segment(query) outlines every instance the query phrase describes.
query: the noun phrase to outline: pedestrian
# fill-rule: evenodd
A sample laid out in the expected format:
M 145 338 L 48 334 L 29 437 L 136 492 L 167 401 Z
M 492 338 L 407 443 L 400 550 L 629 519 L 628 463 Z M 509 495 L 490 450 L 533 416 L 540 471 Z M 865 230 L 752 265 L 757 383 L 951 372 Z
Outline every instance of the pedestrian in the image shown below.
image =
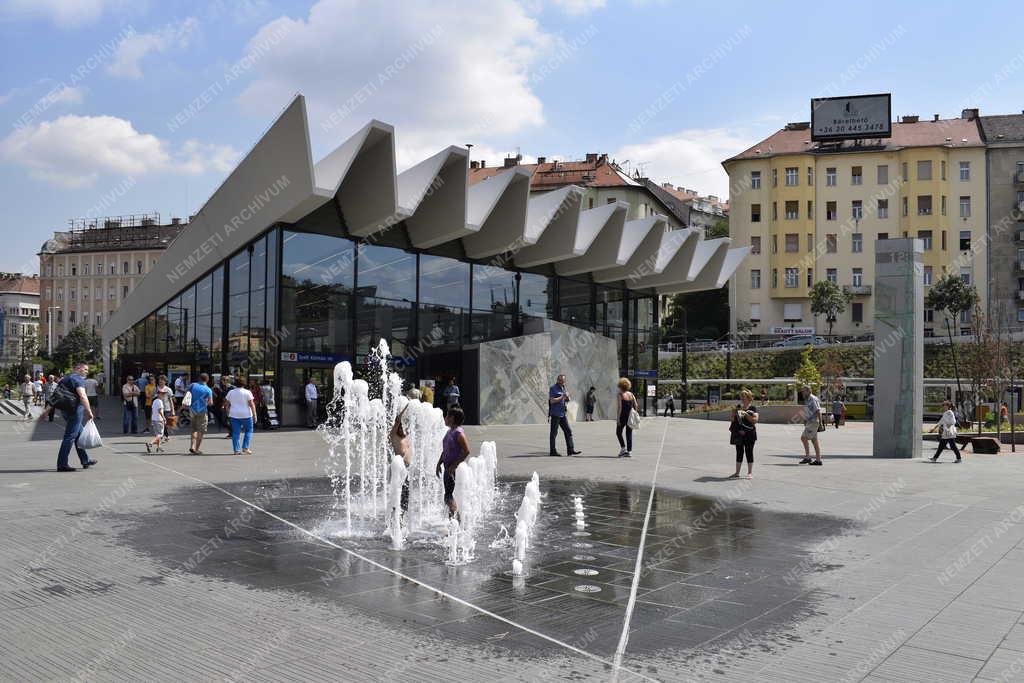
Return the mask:
M 173 384 L 175 408 L 180 409 L 185 393 L 186 389 L 189 385 L 188 376 L 185 374 L 180 374 L 175 377 Z
M 264 409 L 262 403 L 262 393 L 259 384 L 255 379 L 251 379 L 248 388 L 254 399 L 254 403 L 256 410 L 256 416 L 253 427 L 255 432 L 257 428 L 261 429 L 264 428 L 265 424 L 263 417 Z
M 35 390 L 34 385 L 31 379 L 30 375 L 24 375 L 23 380 L 20 386 L 20 392 L 25 412 L 24 416 L 24 420 L 32 420 L 31 409 L 34 400 Z
M 585 421 L 594 421 L 594 412 L 597 400 L 595 386 L 590 386 L 586 394 L 584 401 L 585 417 Z
M 460 404 L 461 394 L 460 389 L 456 383 L 455 377 L 450 377 L 448 383 L 443 392 L 445 415 L 450 408 L 458 407 Z
M 839 428 L 841 424 L 845 410 L 845 405 L 840 396 L 836 396 L 832 403 L 832 413 L 835 430 Z
M 155 394 L 156 386 L 155 382 L 151 374 L 146 376 L 146 381 L 143 387 L 142 393 L 142 397 L 145 409 L 144 413 L 146 420 L 144 432 L 151 432 L 152 424 L 152 405 Z
M 86 393 L 96 419 L 100 419 L 98 408 L 98 382 L 93 374 L 91 372 L 85 380 L 85 385 Z
M 209 378 L 208 373 L 200 373 L 199 381 L 191 384 L 188 389 L 190 396 L 190 401 L 188 409 L 190 413 L 191 439 L 189 453 L 195 455 L 202 455 L 201 444 L 208 427 L 208 421 L 211 407 L 213 403 L 213 390 L 208 386 Z
M 88 365 L 81 361 L 74 365 L 73 372 L 63 377 L 54 391 L 54 403 L 45 410 L 44 414 L 56 410 L 60 410 L 65 420 L 65 430 L 57 456 L 57 471 L 62 472 L 76 471 L 68 463 L 71 448 L 74 447 L 84 470 L 99 463 L 97 460 L 89 458 L 87 451 L 78 445 L 77 440 L 85 424 L 94 417 L 85 389 L 85 377 L 88 373 Z
M 131 434 L 137 434 L 137 423 L 139 396 L 140 394 L 139 389 L 132 376 L 128 375 L 121 389 L 123 405 L 123 414 L 122 425 L 124 434 L 128 434 L 130 429 Z
M 939 445 L 934 455 L 930 458 L 931 462 L 937 462 L 939 456 L 947 446 L 952 450 L 955 456 L 955 462 L 959 464 L 962 460 L 961 455 L 956 442 L 957 433 L 956 422 L 956 418 L 951 401 L 945 400 L 943 404 L 944 411 L 938 422 L 929 432 L 939 431 Z
M 548 400 L 550 428 L 549 435 L 549 456 L 560 456 L 561 454 L 557 452 L 555 443 L 558 430 L 560 427 L 564 435 L 568 455 L 578 455 L 580 451 L 575 450 L 572 431 L 567 418 L 567 404 L 570 398 L 565 386 L 566 378 L 564 374 L 559 374 L 556 379 L 556 383 L 550 387 Z
M 804 385 L 801 389 L 807 397 L 803 411 L 804 428 L 800 438 L 806 456 L 799 463 L 821 466 L 822 462 L 818 434 L 824 428 L 821 416 L 821 406 L 819 398 L 813 394 L 810 386 Z M 813 443 L 816 458 L 811 459 L 809 443 Z
M 230 422 L 233 451 L 234 455 L 253 454 L 250 448 L 256 412 L 253 394 L 243 386 L 239 386 L 230 390 L 227 394 L 226 399 L 228 406 L 228 417 Z
M 674 403 L 674 396 L 670 393 L 666 398 L 666 399 L 663 417 L 674 417 L 675 408 Z
M 167 442 L 176 423 L 176 411 L 173 398 L 173 390 L 168 384 L 168 378 L 164 375 L 160 375 L 157 380 L 157 384 L 154 394 L 154 401 L 160 401 L 163 405 L 163 423 L 162 427 L 163 435 L 163 441 Z
M 305 387 L 306 419 L 307 426 L 314 429 L 317 425 L 318 415 L 318 391 L 311 375 Z
M 762 389 L 760 393 L 760 398 L 762 405 L 763 406 L 767 404 L 768 402 L 768 395 L 766 389 L 762 388 Z
M 435 468 L 435 475 L 441 477 L 443 473 L 444 501 L 449 510 L 449 518 L 455 517 L 459 511 L 454 497 L 455 481 L 457 468 L 468 456 L 470 452 L 470 447 L 462 425 L 464 418 L 464 414 L 461 408 L 452 406 L 445 418 L 445 422 L 449 429 L 443 438 L 441 454 Z
M 1009 421 L 1009 414 L 1008 405 L 1006 402 L 1002 402 L 1000 408 L 1000 423 L 1007 422 Z
M 46 408 L 49 404 L 52 395 L 57 383 L 55 376 L 51 374 L 48 376 L 48 380 L 44 385 L 44 391 L 43 402 L 44 412 L 48 414 L 48 421 L 53 422 L 54 412 L 53 410 L 47 411 Z
M 145 443 L 147 452 L 152 454 L 154 447 L 157 453 L 163 452 L 163 445 L 165 426 L 166 411 L 164 402 L 159 398 L 155 398 L 151 403 L 150 414 L 150 419 L 151 431 L 153 438 Z
M 637 410 L 637 401 L 635 396 L 631 391 L 631 383 L 629 379 L 623 377 L 618 380 L 617 386 L 619 394 L 619 401 L 616 432 L 616 436 L 620 445 L 620 451 L 617 457 L 631 457 L 633 429 L 630 425 L 631 414 Z M 625 431 L 625 440 L 622 436 Z
M 400 500 L 400 508 L 403 514 L 407 513 L 409 504 L 409 469 L 412 464 L 412 449 L 408 439 L 408 434 L 410 430 L 410 419 L 407 415 L 410 403 L 421 401 L 421 392 L 415 388 L 411 388 L 406 395 L 410 402 L 397 414 L 389 436 L 393 452 L 403 458 L 406 469 L 406 477 L 402 485 Z
M 43 387 L 43 382 L 41 374 L 33 380 L 33 405 L 41 405 L 42 401 Z
M 262 414 L 259 416 L 264 423 L 264 428 L 270 430 L 273 426 L 270 412 L 272 409 L 276 411 L 276 400 L 274 388 L 269 378 L 265 378 L 263 383 L 259 386 L 260 397 L 261 395 Z
M 734 445 L 736 450 L 736 464 L 735 471 L 730 478 L 739 478 L 742 464 L 745 458 L 747 463 L 747 478 L 752 480 L 753 456 L 754 445 L 757 437 L 756 426 L 758 415 L 756 406 L 752 405 L 753 393 L 744 388 L 740 393 L 741 402 L 732 410 L 732 420 L 730 424 L 730 443 Z

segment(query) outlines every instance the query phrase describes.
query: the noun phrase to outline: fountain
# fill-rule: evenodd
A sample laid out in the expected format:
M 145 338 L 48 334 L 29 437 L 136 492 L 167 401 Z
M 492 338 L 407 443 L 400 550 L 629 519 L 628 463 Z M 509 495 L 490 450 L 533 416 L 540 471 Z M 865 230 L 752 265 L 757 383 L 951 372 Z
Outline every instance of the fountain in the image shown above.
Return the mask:
M 526 486 L 521 504 L 516 514 L 517 519 L 514 537 L 514 557 L 512 565 L 512 575 L 517 576 L 522 575 L 525 558 L 525 554 L 529 544 L 529 540 L 539 512 L 540 500 L 539 477 L 535 471 L 530 481 Z
M 383 338 L 367 357 L 367 379 L 356 379 L 350 362 L 337 363 L 334 373 L 334 394 L 328 406 L 328 418 L 318 429 L 329 447 L 325 467 L 334 496 L 330 533 L 346 537 L 389 537 L 391 549 L 401 550 L 412 533 L 446 537 L 450 563 L 470 562 L 474 557 L 475 535 L 496 501 L 496 448 L 494 442 L 482 442 L 479 455 L 469 456 L 456 470 L 455 498 L 459 508 L 459 520 L 450 520 L 443 499 L 443 483 L 434 473 L 446 428 L 441 410 L 421 401 L 411 401 L 401 393 L 402 379 L 396 372 L 389 372 L 390 350 Z M 399 415 L 410 447 L 409 465 L 395 453 L 389 437 L 392 426 Z M 402 492 L 407 481 L 407 509 L 403 510 Z

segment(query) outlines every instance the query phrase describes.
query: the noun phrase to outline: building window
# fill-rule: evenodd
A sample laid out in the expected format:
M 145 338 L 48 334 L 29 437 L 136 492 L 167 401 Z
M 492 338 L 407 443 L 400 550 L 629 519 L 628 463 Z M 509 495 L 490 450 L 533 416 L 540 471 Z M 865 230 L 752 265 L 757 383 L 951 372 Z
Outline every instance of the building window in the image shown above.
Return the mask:
M 778 202 L 773 201 L 772 204 L 772 221 L 778 221 L 777 203 Z
M 751 204 L 751 222 L 756 223 L 761 222 L 761 204 Z
M 917 179 L 920 181 L 930 181 L 932 178 L 932 162 L 928 160 L 917 161 Z
M 901 176 L 903 181 L 905 182 L 909 180 L 908 167 L 908 163 L 904 161 L 901 165 Z
M 137 260 L 136 265 L 137 274 L 142 274 L 143 272 L 143 268 L 144 266 L 143 261 L 139 260 Z
M 61 310 L 57 310 L 57 312 L 56 321 L 59 323 L 63 322 L 63 311 Z
M 122 264 L 122 273 L 124 274 L 128 274 L 129 272 L 129 262 L 125 260 Z
M 971 248 L 971 230 L 963 230 L 959 232 L 959 249 L 962 251 L 969 251 Z
M 110 275 L 116 275 L 116 264 L 114 263 L 110 263 L 109 265 L 109 269 Z
M 795 288 L 799 286 L 798 268 L 785 268 L 785 288 Z
M 807 168 L 807 186 L 813 186 L 813 175 L 814 177 L 813 167 L 809 166 Z
M 750 272 L 750 285 L 751 289 L 760 289 L 761 285 L 761 271 L 758 269 L 752 269 Z
M 863 208 L 861 200 L 853 200 L 851 205 L 852 213 L 852 219 L 860 221 L 863 217 Z
M 877 214 L 878 218 L 883 219 L 888 218 L 888 199 L 879 199 L 877 203 Z
M 800 322 L 802 319 L 802 305 L 799 303 L 785 303 L 783 310 L 783 317 L 785 322 Z
M 807 220 L 814 220 L 813 209 L 813 201 L 809 200 L 807 202 Z
M 945 230 L 941 230 L 941 250 L 946 252 L 947 248 L 947 241 L 946 236 L 947 234 Z
M 852 268 L 852 285 L 855 287 L 859 287 L 863 286 L 863 268 Z
M 76 263 L 72 263 L 70 268 L 71 276 L 77 276 L 77 265 Z
M 932 199 L 931 195 L 921 195 L 917 197 L 917 215 L 922 216 L 932 215 Z
M 778 242 L 777 235 L 773 234 L 771 237 L 771 253 L 778 253 Z
M 947 161 L 943 160 L 940 163 L 940 170 L 941 180 L 944 181 L 946 180 L 946 162 Z
M 83 265 L 83 275 L 89 275 L 90 273 L 90 266 L 88 263 L 84 264 Z
M 814 238 L 813 233 L 807 233 L 807 251 L 811 253 L 814 249 Z
M 798 186 L 798 167 L 786 167 L 785 170 L 785 186 Z
M 88 287 L 84 287 L 82 293 L 82 301 L 89 300 L 90 296 L 90 288 Z
M 751 189 L 761 189 L 761 171 L 751 171 L 750 177 Z
M 784 248 L 786 253 L 796 253 L 799 249 L 799 245 L 798 234 L 788 233 L 785 236 L 785 244 Z
M 959 198 L 960 214 L 960 218 L 967 218 L 971 216 L 971 196 L 962 196 Z
M 852 239 L 851 248 L 853 253 L 861 253 L 863 250 L 863 237 L 862 233 L 852 233 Z
M 971 267 L 960 267 L 960 274 L 961 280 L 967 285 L 971 285 L 972 271 Z
M 68 297 L 70 301 L 72 301 L 76 300 L 76 289 L 74 288 L 70 288 L 69 291 Z
M 826 220 L 832 221 L 837 220 L 837 203 L 834 201 L 826 202 Z
M 772 268 L 772 281 L 771 285 L 773 289 L 778 287 L 778 273 L 777 269 Z
M 778 177 L 778 170 L 777 168 L 773 168 L 772 170 L 771 168 L 772 180 L 772 185 L 773 187 L 777 187 Z
M 940 199 L 940 212 L 942 216 L 947 215 L 947 205 L 946 196 L 942 195 Z
M 851 185 L 861 185 L 863 177 L 862 168 L 861 166 L 853 166 L 851 170 Z
M 882 185 L 888 184 L 888 165 L 877 165 L 877 184 Z
M 759 303 L 750 303 L 750 322 L 759 322 L 761 318 L 761 308 Z
M 959 175 L 960 181 L 970 181 L 970 161 L 959 161 Z
M 934 310 L 926 308 L 924 311 L 924 323 L 934 323 Z
M 933 279 L 933 266 L 924 266 L 923 271 L 923 285 L 928 286 L 932 285 Z
M 788 220 L 795 220 L 799 218 L 799 201 L 785 201 L 785 218 Z
M 901 213 L 904 217 L 908 215 L 908 197 L 904 196 L 901 200 Z
M 807 272 L 807 278 L 806 276 L 807 283 L 807 287 L 810 288 L 813 286 L 813 269 L 808 267 Z
M 826 253 L 837 253 L 837 234 L 826 234 Z
M 111 300 L 115 300 L 116 298 L 116 289 L 112 287 L 112 288 L 109 289 L 108 294 L 108 299 Z
M 832 167 L 826 169 L 826 186 L 836 186 L 837 182 L 836 168 Z
M 123 285 L 125 286 L 122 286 L 122 299 L 127 297 L 129 293 L 129 288 L 127 285 Z
M 859 302 L 854 302 L 851 306 L 851 319 L 853 323 L 863 323 L 863 303 Z
M 71 325 L 72 324 L 76 323 L 76 311 L 72 310 L 68 312 L 68 321 Z
M 826 272 L 826 280 L 833 284 L 837 284 L 837 268 L 828 268 Z
M 751 254 L 761 254 L 761 236 L 751 236 Z
M 920 230 L 917 232 L 917 236 L 923 243 L 923 247 L 926 252 L 932 250 L 933 241 L 932 236 L 932 230 Z

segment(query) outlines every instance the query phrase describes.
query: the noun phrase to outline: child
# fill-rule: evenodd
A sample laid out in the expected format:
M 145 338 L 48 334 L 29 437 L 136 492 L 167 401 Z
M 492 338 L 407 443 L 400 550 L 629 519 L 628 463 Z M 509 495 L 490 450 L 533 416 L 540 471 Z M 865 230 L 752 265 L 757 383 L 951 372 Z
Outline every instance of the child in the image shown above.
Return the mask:
M 442 452 L 435 469 L 436 476 L 441 476 L 443 464 L 444 468 L 443 482 L 444 486 L 444 500 L 449 510 L 450 518 L 455 517 L 458 511 L 457 505 L 454 499 L 455 476 L 456 468 L 469 456 L 470 448 L 464 431 L 461 426 L 464 420 L 464 413 L 462 409 L 456 406 L 449 409 L 445 419 L 446 424 L 449 428 L 443 440 Z
M 151 430 L 154 438 L 146 443 L 147 452 L 152 454 L 154 446 L 157 452 L 163 452 L 162 441 L 164 430 L 165 416 L 164 402 L 161 400 L 153 400 L 151 407 Z

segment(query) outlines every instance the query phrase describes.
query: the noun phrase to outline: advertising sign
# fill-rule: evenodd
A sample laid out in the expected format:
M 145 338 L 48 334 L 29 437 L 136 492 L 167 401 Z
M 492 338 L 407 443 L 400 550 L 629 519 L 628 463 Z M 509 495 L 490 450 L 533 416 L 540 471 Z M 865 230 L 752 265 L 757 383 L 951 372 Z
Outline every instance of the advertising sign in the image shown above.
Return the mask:
M 811 140 L 818 141 L 891 137 L 891 95 L 887 93 L 841 97 L 817 98 L 811 100 Z
M 793 335 L 814 334 L 815 332 L 814 327 L 771 327 L 771 334 L 776 335 Z

